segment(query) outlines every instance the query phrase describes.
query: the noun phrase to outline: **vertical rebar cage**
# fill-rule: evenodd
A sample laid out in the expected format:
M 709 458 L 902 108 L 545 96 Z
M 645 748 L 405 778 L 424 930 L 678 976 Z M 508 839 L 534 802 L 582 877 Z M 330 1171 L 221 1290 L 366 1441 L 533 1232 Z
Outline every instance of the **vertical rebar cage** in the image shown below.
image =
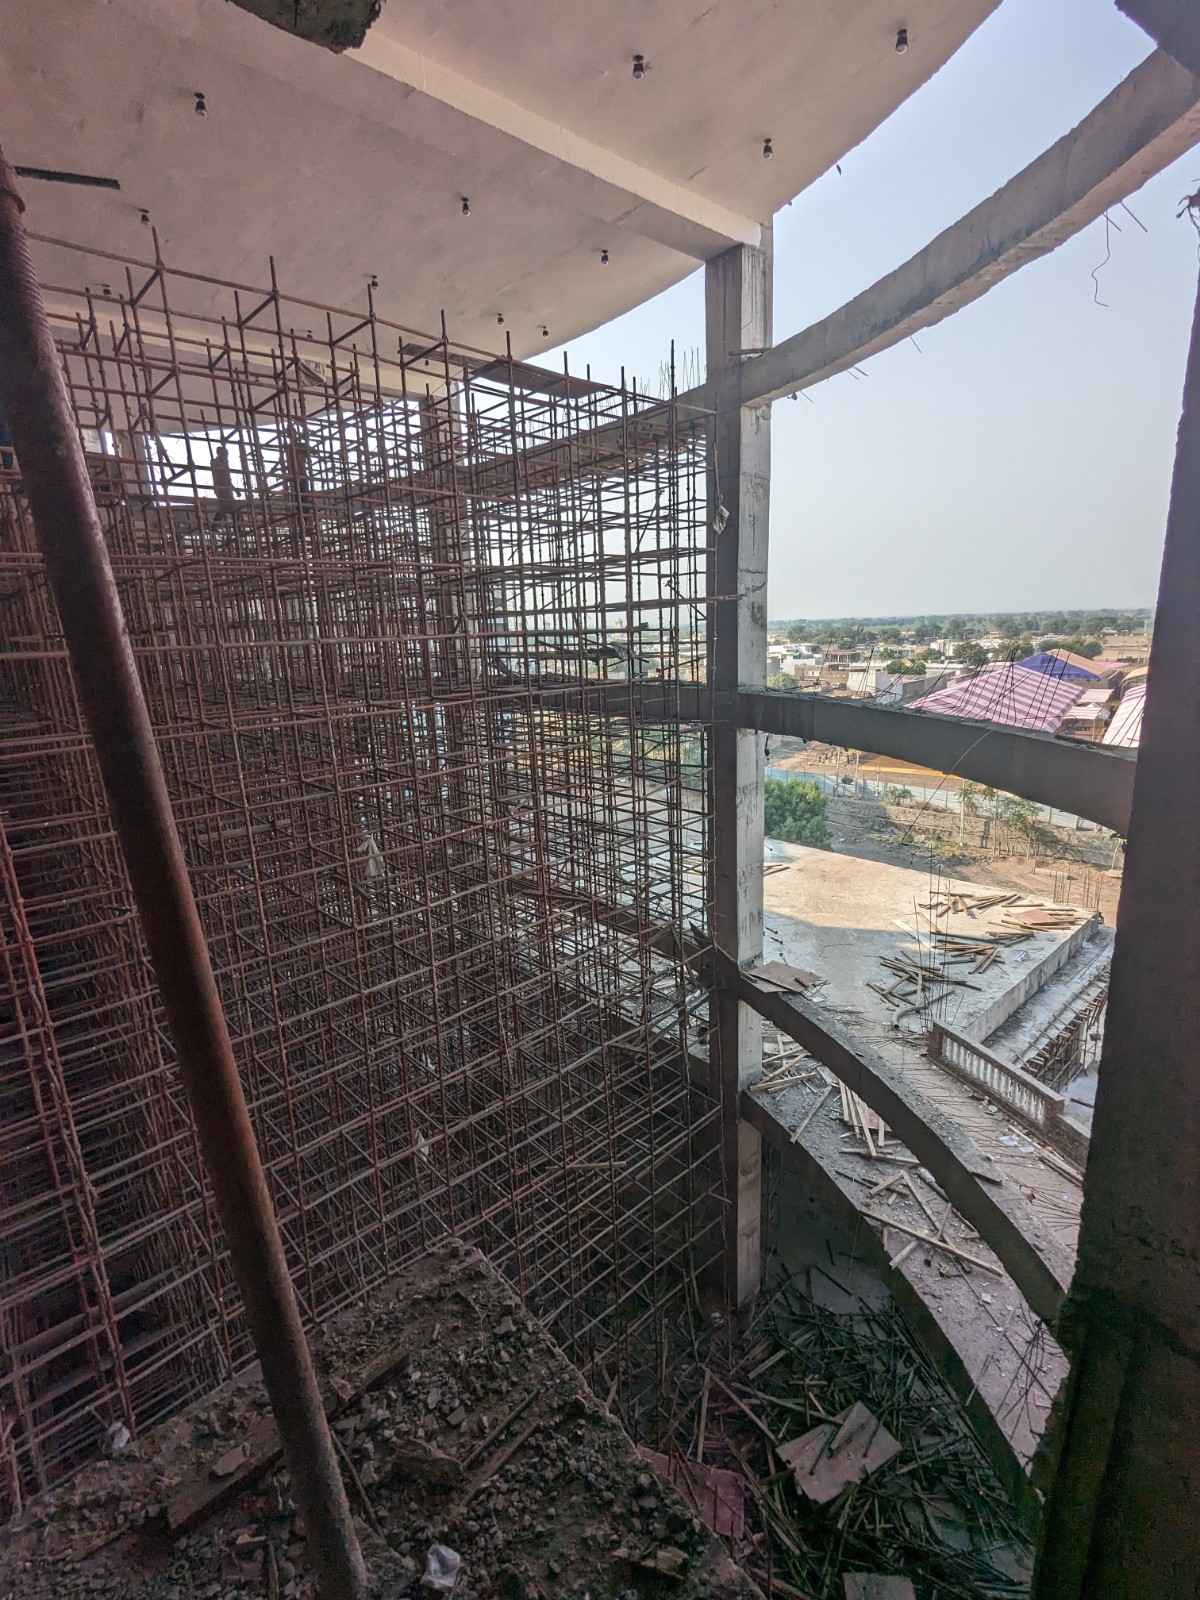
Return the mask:
M 261 289 L 38 240 L 46 294 L 242 1075 L 306 1321 L 318 1324 L 449 1230 L 480 1243 L 582 1366 L 618 1383 L 721 1250 L 722 1183 L 707 1072 L 710 820 L 704 416 L 678 403 L 547 371 L 400 327 L 375 311 L 333 309 Z M 250 1359 L 250 1347 L 21 485 L 19 461 L 0 455 L 0 1512 L 95 1455 L 114 1422 L 140 1433 Z

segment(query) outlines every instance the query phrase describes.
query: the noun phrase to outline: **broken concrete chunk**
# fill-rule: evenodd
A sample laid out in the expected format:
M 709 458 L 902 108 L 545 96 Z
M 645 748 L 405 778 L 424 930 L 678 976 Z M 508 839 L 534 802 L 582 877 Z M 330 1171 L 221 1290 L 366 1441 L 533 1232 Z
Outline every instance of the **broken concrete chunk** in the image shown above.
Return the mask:
M 835 1498 L 848 1484 L 860 1481 L 883 1466 L 900 1452 L 901 1446 L 864 1405 L 858 1401 L 830 1422 L 820 1424 L 802 1436 L 779 1447 L 779 1456 L 792 1467 L 797 1488 L 811 1500 L 821 1504 Z
M 388 1465 L 389 1472 L 406 1476 L 417 1481 L 441 1485 L 452 1485 L 458 1483 L 464 1474 L 461 1464 L 452 1457 L 416 1437 L 404 1437 L 397 1440 Z
M 896 1576 L 854 1573 L 846 1573 L 844 1577 L 845 1600 L 915 1600 L 915 1592 L 912 1584 L 908 1579 Z
M 741 1475 L 728 1469 L 698 1464 L 675 1456 L 669 1457 L 639 1445 L 638 1453 L 654 1470 L 662 1480 L 676 1488 L 686 1502 L 715 1533 L 740 1539 L 744 1528 L 744 1481 Z M 638 1477 L 638 1488 L 644 1492 L 652 1487 L 650 1475 L 642 1473 Z
M 666 1545 L 638 1553 L 623 1546 L 614 1551 L 615 1557 L 629 1561 L 634 1566 L 669 1577 L 682 1578 L 685 1574 L 688 1562 L 687 1554 L 679 1547 Z
M 232 1476 L 241 1468 L 247 1457 L 247 1450 L 245 1444 L 238 1444 L 217 1457 L 210 1465 L 210 1476 L 219 1479 Z

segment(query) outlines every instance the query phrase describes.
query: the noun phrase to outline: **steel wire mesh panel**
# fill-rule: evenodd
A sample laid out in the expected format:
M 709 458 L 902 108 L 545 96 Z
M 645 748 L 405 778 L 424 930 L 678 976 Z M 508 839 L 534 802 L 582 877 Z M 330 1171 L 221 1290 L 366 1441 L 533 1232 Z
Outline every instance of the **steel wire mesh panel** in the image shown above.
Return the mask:
M 42 272 L 118 585 L 303 1312 L 310 1326 L 357 1297 L 449 1229 L 478 1241 L 577 1360 L 618 1378 L 722 1246 L 716 1105 L 705 1084 L 710 853 L 707 721 L 679 722 L 671 696 L 706 704 L 705 418 L 677 404 L 542 371 L 395 326 L 367 307 L 340 312 L 266 290 L 106 258 L 103 290 L 77 287 L 96 260 L 62 243 L 40 241 Z M 0 1506 L 57 1480 L 97 1451 L 113 1422 L 140 1433 L 252 1355 L 21 484 L 11 456 L 0 480 Z

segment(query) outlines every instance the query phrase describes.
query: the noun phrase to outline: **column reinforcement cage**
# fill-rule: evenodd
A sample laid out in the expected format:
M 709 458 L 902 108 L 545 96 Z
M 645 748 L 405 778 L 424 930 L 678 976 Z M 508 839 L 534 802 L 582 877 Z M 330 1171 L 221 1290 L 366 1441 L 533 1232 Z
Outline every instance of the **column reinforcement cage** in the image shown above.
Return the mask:
M 274 274 L 264 290 L 39 239 L 39 266 L 241 1071 L 306 1321 L 314 1326 L 450 1230 L 478 1241 L 577 1360 L 625 1382 L 702 1272 L 720 1259 L 724 1204 L 708 1055 L 710 876 L 709 723 L 671 715 L 672 685 L 707 707 L 710 536 L 705 513 L 706 416 L 677 403 L 542 370 L 395 325 L 373 305 L 345 312 L 285 295 Z M 0 1509 L 60 1479 L 99 1449 L 113 1422 L 143 1432 L 252 1355 L 21 485 L 19 461 L 0 455 Z

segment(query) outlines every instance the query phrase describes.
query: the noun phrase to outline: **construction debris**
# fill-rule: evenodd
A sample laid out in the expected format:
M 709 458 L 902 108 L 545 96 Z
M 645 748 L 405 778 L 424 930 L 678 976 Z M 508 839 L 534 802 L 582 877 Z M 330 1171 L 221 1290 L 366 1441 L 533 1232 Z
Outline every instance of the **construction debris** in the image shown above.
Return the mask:
M 819 975 L 779 960 L 770 960 L 747 970 L 747 976 L 755 980 L 786 991 L 800 993 L 823 986 L 826 980 Z
M 668 1456 L 645 1447 L 639 1447 L 639 1454 L 662 1480 L 674 1487 L 714 1533 L 736 1540 L 742 1537 L 745 1518 L 745 1481 L 741 1475 L 723 1468 L 698 1463 L 679 1456 Z
M 902 1572 L 918 1594 L 957 1600 L 999 1600 L 1026 1592 L 1011 1574 L 1029 1563 L 1023 1526 L 983 1457 L 957 1400 L 916 1345 L 895 1308 L 870 1308 L 831 1270 L 813 1266 L 802 1276 L 777 1281 L 722 1368 L 717 1349 L 702 1350 L 703 1369 L 679 1361 L 673 1427 L 680 1448 L 691 1448 L 699 1408 L 705 1412 L 705 1459 L 735 1467 L 747 1490 L 746 1531 L 758 1541 L 748 1569 L 766 1593 L 805 1600 L 844 1600 L 846 1582 Z M 811 1469 L 811 1496 L 797 1479 L 796 1462 Z M 832 1289 L 840 1310 L 824 1302 Z
M 791 1467 L 797 1488 L 809 1499 L 817 1503 L 824 1503 L 836 1497 L 849 1484 L 858 1482 L 883 1466 L 901 1452 L 901 1445 L 860 1401 L 855 1403 L 828 1422 L 821 1423 L 805 1434 L 779 1447 L 778 1456 Z
M 756 1600 L 754 1589 L 678 1488 L 653 1476 L 618 1422 L 602 1408 L 557 1347 L 479 1252 L 450 1241 L 405 1268 L 385 1291 L 324 1324 L 314 1354 L 328 1390 L 336 1377 L 351 1396 L 337 1416 L 333 1434 L 364 1531 L 363 1551 L 379 1596 L 477 1600 L 641 1593 L 637 1572 L 654 1572 L 678 1600 Z M 171 1535 L 160 1512 L 163 1499 L 180 1471 L 197 1476 L 213 1455 L 191 1441 L 212 1425 L 246 1434 L 248 1417 L 268 1414 L 262 1385 L 233 1381 L 195 1410 L 138 1439 L 138 1459 L 93 1467 L 95 1508 L 108 1522 L 75 1529 L 82 1512 L 66 1489 L 31 1504 L 0 1546 L 0 1594 L 19 1593 L 27 1600 L 315 1600 L 306 1526 L 292 1503 L 289 1473 L 264 1463 L 254 1479 L 238 1478 L 231 1503 L 215 1507 L 188 1531 Z M 454 1474 L 414 1472 L 415 1443 L 456 1467 Z M 732 1471 L 713 1462 L 721 1510 L 733 1507 Z
M 911 1582 L 905 1577 L 857 1573 L 846 1573 L 844 1577 L 844 1590 L 845 1600 L 915 1600 L 915 1591 Z
M 862 1139 L 869 1153 L 873 1156 L 886 1147 L 887 1129 L 882 1117 L 870 1109 L 862 1099 L 850 1090 L 839 1080 L 837 1084 L 842 1106 L 842 1118 L 850 1127 L 855 1135 Z

